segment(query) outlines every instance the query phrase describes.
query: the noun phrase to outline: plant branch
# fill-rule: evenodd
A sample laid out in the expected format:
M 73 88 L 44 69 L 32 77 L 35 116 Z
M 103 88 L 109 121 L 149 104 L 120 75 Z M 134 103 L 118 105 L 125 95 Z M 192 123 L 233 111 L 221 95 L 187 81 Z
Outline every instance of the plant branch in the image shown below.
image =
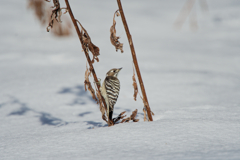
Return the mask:
M 70 6 L 68 0 L 65 0 L 65 1 L 67 8 L 68 11 L 73 23 L 79 38 L 80 42 L 82 46 L 82 48 L 84 48 L 83 43 L 83 41 L 81 35 L 82 35 L 80 29 L 79 31 L 79 27 L 78 27 L 76 19 L 75 19 Z M 95 82 L 98 82 L 98 79 L 96 74 L 91 60 L 88 53 L 85 49 L 83 49 L 89 65 L 90 67 L 90 71 L 91 71 Z M 97 87 L 97 91 L 99 94 L 100 95 L 101 95 L 100 90 L 100 84 L 98 83 L 96 83 Z M 102 101 L 106 110 L 107 110 L 106 104 L 104 98 L 101 96 Z
M 121 1 L 122 0 L 117 0 L 118 5 L 124 27 L 126 32 L 130 47 L 132 55 L 133 61 L 136 71 L 138 78 L 142 93 L 143 97 L 143 99 L 145 102 L 144 107 L 145 105 L 147 112 L 149 121 L 153 121 L 152 116 L 152 114 L 148 101 L 143 82 L 140 71 L 138 64 L 138 63 L 134 47 L 132 39 L 125 17 L 122 6 Z

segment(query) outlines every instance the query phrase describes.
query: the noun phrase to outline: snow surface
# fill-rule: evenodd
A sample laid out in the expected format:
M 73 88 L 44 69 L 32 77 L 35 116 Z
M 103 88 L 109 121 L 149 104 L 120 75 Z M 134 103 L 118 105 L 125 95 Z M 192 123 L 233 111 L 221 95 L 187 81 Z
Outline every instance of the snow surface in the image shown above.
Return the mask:
M 151 109 L 155 114 L 153 122 L 143 122 L 142 103 L 139 97 L 137 102 L 133 101 L 132 76 L 132 66 L 130 50 L 120 18 L 117 18 L 117 35 L 121 36 L 120 41 L 124 43 L 124 53 L 116 52 L 109 39 L 109 30 L 112 23 L 113 14 L 117 8 L 117 2 L 112 0 L 96 1 L 90 0 L 86 1 L 70 0 L 70 4 L 75 15 L 88 31 L 94 44 L 100 47 L 100 62 L 94 64 L 97 75 L 103 79 L 108 70 L 115 67 L 124 67 L 119 76 L 121 83 L 120 95 L 114 111 L 116 115 L 125 110 L 129 116 L 133 110 L 138 109 L 139 123 L 127 123 L 109 127 L 101 118 L 99 107 L 93 102 L 89 93 L 84 91 L 84 76 L 86 60 L 75 32 L 71 37 L 63 38 L 55 37 L 39 24 L 32 11 L 26 9 L 27 1 L 13 0 L 0 0 L 0 66 L 1 70 L 0 77 L 0 159 L 7 160 L 46 159 L 165 159 L 187 159 L 191 160 L 204 159 L 226 160 L 233 159 L 240 159 L 240 53 L 240 0 L 208 0 L 209 14 L 202 13 L 198 2 L 195 6 L 199 28 L 198 32 L 192 32 L 189 28 L 188 18 L 180 32 L 174 29 L 173 24 L 185 1 L 170 0 L 166 1 L 154 0 L 149 1 L 139 0 L 122 0 L 123 6 L 132 36 L 149 101 Z M 65 6 L 62 0 L 60 6 Z

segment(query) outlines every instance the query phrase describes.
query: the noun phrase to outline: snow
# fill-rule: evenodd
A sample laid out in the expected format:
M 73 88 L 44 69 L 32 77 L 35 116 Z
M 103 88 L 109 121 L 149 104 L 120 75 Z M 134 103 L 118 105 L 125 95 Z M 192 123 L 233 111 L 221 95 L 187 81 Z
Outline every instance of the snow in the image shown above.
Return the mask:
M 112 23 L 113 14 L 117 9 L 116 1 L 70 1 L 74 15 L 83 25 L 91 36 L 93 43 L 100 47 L 100 62 L 94 64 L 97 75 L 103 79 L 109 69 L 117 67 L 124 67 L 119 75 L 121 86 L 119 98 L 114 111 L 115 116 L 125 110 L 129 116 L 133 110 L 138 109 L 139 123 L 126 123 L 108 127 L 101 118 L 101 114 L 98 107 L 91 98 L 90 94 L 84 91 L 84 74 L 86 66 L 86 60 L 75 32 L 71 37 L 60 38 L 46 32 L 46 26 L 42 27 L 30 10 L 26 9 L 27 1 L 9 0 L 1 0 L 0 5 L 0 47 L 0 159 L 6 160 L 45 159 L 169 159 L 187 159 L 191 160 L 206 159 L 227 160 L 240 159 L 240 74 L 240 47 L 239 43 L 240 39 L 240 2 L 236 0 L 208 0 L 209 14 L 203 14 L 198 3 L 195 4 L 199 28 L 195 33 L 189 29 L 189 19 L 185 22 L 182 29 L 178 31 L 174 29 L 173 24 L 185 1 L 164 1 L 122 0 L 123 6 L 136 51 L 151 109 L 155 114 L 153 122 L 144 122 L 142 110 L 143 105 L 139 96 L 137 103 L 133 99 L 132 76 L 132 63 L 130 51 L 123 26 L 120 17 L 116 18 L 117 24 L 117 35 L 121 36 L 120 42 L 124 43 L 124 53 L 116 52 L 109 39 L 109 30 Z M 64 1 L 60 1 L 61 6 L 65 6 Z

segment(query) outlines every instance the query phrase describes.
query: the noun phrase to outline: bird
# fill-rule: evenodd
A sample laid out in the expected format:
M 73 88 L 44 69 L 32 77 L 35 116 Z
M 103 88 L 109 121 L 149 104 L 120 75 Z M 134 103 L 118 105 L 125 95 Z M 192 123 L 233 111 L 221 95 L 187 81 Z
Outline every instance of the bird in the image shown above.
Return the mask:
M 101 94 L 105 101 L 107 106 L 107 115 L 109 120 L 110 120 L 111 122 L 113 113 L 114 107 L 114 106 L 116 103 L 119 95 L 120 87 L 120 82 L 118 78 L 118 75 L 120 71 L 122 68 L 113 68 L 106 73 L 106 77 L 102 84 L 100 88 Z

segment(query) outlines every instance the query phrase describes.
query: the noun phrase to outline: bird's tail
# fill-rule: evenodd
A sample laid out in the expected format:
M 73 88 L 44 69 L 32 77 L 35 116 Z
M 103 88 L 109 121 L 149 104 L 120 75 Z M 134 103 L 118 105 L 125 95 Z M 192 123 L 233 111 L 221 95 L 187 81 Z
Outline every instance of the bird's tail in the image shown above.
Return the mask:
M 113 111 L 111 109 L 109 112 L 109 120 L 112 120 Z

